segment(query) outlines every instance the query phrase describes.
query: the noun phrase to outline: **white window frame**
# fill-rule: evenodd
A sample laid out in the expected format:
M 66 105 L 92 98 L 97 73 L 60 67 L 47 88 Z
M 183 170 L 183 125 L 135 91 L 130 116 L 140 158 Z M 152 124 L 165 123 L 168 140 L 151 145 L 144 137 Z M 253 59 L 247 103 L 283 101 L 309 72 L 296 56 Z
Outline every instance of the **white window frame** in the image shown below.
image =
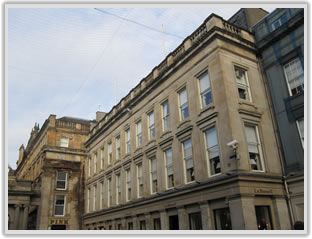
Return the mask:
M 301 118 L 297 120 L 296 121 L 298 131 L 301 143 L 302 143 L 302 147 L 304 148 L 304 117 Z M 302 121 L 303 131 L 302 133 L 301 131 L 300 122 Z
M 104 146 L 103 149 L 102 147 L 100 151 L 101 155 L 101 169 L 105 168 L 104 167 L 104 157 L 105 159 L 104 154 Z
M 93 211 L 96 211 L 96 202 L 97 200 L 96 201 L 97 197 L 96 199 L 97 189 L 97 185 L 93 185 Z
M 137 196 L 138 198 L 142 198 L 144 194 L 143 178 L 143 167 L 142 163 L 140 163 L 136 165 L 137 167 Z M 140 185 L 142 185 L 142 192 L 140 189 Z
M 188 118 L 189 118 L 189 112 L 188 99 L 188 95 L 186 86 L 184 87 L 180 90 L 179 91 L 178 93 L 179 97 L 178 96 L 179 107 L 180 121 L 182 121 Z M 186 102 L 183 103 L 181 99 L 184 92 L 185 92 L 186 98 Z M 187 109 L 187 116 L 185 117 L 183 113 L 184 109 Z
M 58 171 L 56 177 L 56 189 L 59 190 L 66 190 L 67 188 L 67 172 L 62 171 Z M 58 181 L 64 182 L 65 181 L 65 185 L 64 188 L 61 188 L 57 186 Z M 65 180 L 62 180 L 59 179 L 59 175 L 60 173 L 64 173 L 65 175 Z
M 173 167 L 173 155 L 172 148 L 169 148 L 164 151 L 165 162 L 166 184 L 166 188 L 167 190 L 175 187 L 175 179 Z M 171 153 L 171 164 L 168 164 L 168 158 L 167 153 L 170 149 Z M 173 179 L 173 183 L 172 187 L 169 187 L 169 176 L 171 176 L 172 174 Z M 172 172 L 173 173 L 169 175 L 168 172 L 169 171 L 168 168 L 171 168 Z
M 192 139 L 191 138 L 184 140 L 182 143 L 183 155 L 184 163 L 185 183 L 190 183 L 195 181 L 195 171 L 193 156 Z M 187 161 L 190 161 L 188 160 L 192 160 L 192 166 L 193 172 L 192 172 L 194 179 L 194 180 L 191 180 L 189 182 L 187 177 L 189 168 L 187 168 Z M 191 145 L 191 155 L 187 157 L 186 158 L 185 151 L 185 143 L 188 141 L 190 141 Z
M 148 135 L 149 140 L 153 139 L 154 137 L 155 139 L 155 122 L 154 111 L 152 111 L 148 113 L 148 122 L 149 126 Z M 153 119 L 153 123 L 151 123 L 151 115 Z
M 299 58 L 297 57 L 293 59 L 285 64 L 284 65 L 283 67 L 285 76 L 288 89 L 289 93 L 290 96 L 297 95 L 292 93 L 292 88 L 290 86 L 289 79 L 289 75 L 287 73 L 287 67 L 291 66 L 292 63 L 296 62 L 296 64 L 300 64 L 302 72 L 302 74 L 303 84 L 299 85 L 302 86 L 303 92 L 304 90 L 304 72 Z M 301 75 L 300 75 L 298 76 L 297 77 L 297 78 L 291 80 L 295 81 L 293 80 L 300 78 Z M 299 87 L 298 85 L 297 87 Z
M 162 125 L 163 131 L 169 130 L 170 126 L 170 114 L 169 101 L 167 100 L 165 101 L 161 104 L 162 112 Z M 168 114 L 164 114 L 167 113 L 167 112 L 164 112 L 165 108 L 165 107 L 166 104 L 168 106 Z
M 210 78 L 209 76 L 209 72 L 206 70 L 197 77 L 198 79 L 198 86 L 200 94 L 200 101 L 201 109 L 204 108 L 213 103 L 212 95 L 211 84 Z M 209 87 L 204 89 L 201 88 L 201 86 L 200 82 L 204 80 L 207 79 Z M 206 106 L 206 102 L 204 101 L 204 97 L 207 97 L 205 96 L 209 94 L 210 94 L 211 99 L 211 103 L 210 101 Z M 207 78 L 204 77 L 207 75 Z
M 157 161 L 156 157 L 154 158 L 152 158 L 148 161 L 150 161 L 150 182 L 151 194 L 153 194 L 157 193 L 158 189 L 158 183 L 157 166 Z M 153 181 L 154 183 L 153 177 L 154 179 L 153 174 L 156 178 L 156 189 L 157 190 L 153 191 Z M 153 169 L 153 162 L 155 162 L 155 169 Z
M 130 201 L 131 199 L 131 191 L 132 193 L 131 184 L 131 168 L 127 168 L 129 169 L 126 169 L 126 201 Z M 130 195 L 129 192 L 129 188 L 130 190 Z
M 65 216 L 66 202 L 66 195 L 61 195 L 57 194 L 55 195 L 54 210 L 54 216 L 58 217 L 61 216 Z M 62 205 L 63 205 L 63 214 L 56 214 L 56 205 L 57 197 L 64 197 L 64 204 L 59 204 Z
M 218 138 L 217 128 L 214 126 L 213 126 L 204 131 L 205 143 L 206 151 L 206 155 L 207 159 L 208 167 L 209 176 L 215 176 L 221 174 L 221 161 L 219 145 Z M 210 151 L 214 150 L 216 149 L 218 150 L 218 154 L 219 160 L 217 163 L 217 167 L 219 163 L 220 171 L 219 173 L 212 173 L 213 169 L 212 171 L 211 165 L 213 164 L 212 159 L 210 159 L 209 154 Z M 217 140 L 217 144 L 216 145 L 208 146 L 209 142 L 208 143 L 207 132 L 214 129 L 215 131 L 215 135 Z
M 64 147 L 68 148 L 69 146 L 69 138 L 64 136 L 61 136 L 60 139 L 60 147 Z
M 125 137 L 126 135 L 125 140 L 125 142 L 126 146 L 125 144 L 126 148 L 125 146 L 126 150 L 126 153 L 130 153 L 131 151 L 131 137 L 130 128 L 128 128 L 125 132 Z
M 139 147 L 142 145 L 142 122 L 141 120 L 137 122 L 136 125 L 136 146 Z
M 265 167 L 262 150 L 261 141 L 260 139 L 258 126 L 253 124 L 246 123 L 244 124 L 246 139 L 248 153 L 248 157 L 250 161 L 251 166 L 251 170 L 254 171 L 265 172 Z M 261 165 L 262 169 L 252 169 L 252 164 L 253 164 L 252 160 L 249 155 L 250 154 L 249 149 L 248 150 L 249 145 L 256 145 L 259 153 L 259 157 L 260 157 L 259 161 Z M 248 139 L 246 133 L 246 127 L 251 127 L 255 129 L 256 137 L 257 142 L 248 142 Z
M 120 173 L 117 173 L 116 176 L 116 205 L 120 204 L 121 200 L 121 185 L 120 178 L 121 180 L 120 176 Z
M 112 142 L 109 142 L 108 145 L 108 165 L 111 165 L 113 161 L 112 148 Z
M 247 69 L 245 69 L 239 66 L 235 65 L 234 64 L 234 68 L 235 78 L 237 86 L 239 99 L 244 100 L 251 102 L 252 102 L 252 98 L 251 93 Z M 245 84 L 239 83 L 237 76 L 237 70 L 240 70 L 244 72 L 246 82 Z M 241 98 L 239 93 L 239 89 L 241 89 L 245 90 L 245 93 L 246 99 Z

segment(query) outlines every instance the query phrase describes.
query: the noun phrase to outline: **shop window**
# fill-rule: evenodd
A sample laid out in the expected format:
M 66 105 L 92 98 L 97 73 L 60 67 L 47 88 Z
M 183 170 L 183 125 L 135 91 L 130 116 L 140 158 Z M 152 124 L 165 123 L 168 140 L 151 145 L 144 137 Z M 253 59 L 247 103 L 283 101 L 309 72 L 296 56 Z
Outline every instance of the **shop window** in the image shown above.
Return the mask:
M 300 58 L 296 58 L 284 65 L 284 70 L 286 77 L 287 82 L 290 94 L 291 95 L 295 95 L 300 93 L 304 91 L 304 74 L 302 65 L 299 59 Z
M 199 76 L 199 84 L 200 92 L 201 102 L 202 108 L 203 108 L 212 103 L 212 95 L 211 91 L 209 75 L 207 71 L 206 72 Z
M 117 226 L 117 230 L 122 230 L 122 224 L 118 224 Z
M 223 208 L 225 209 L 220 209 L 214 210 L 215 224 L 216 230 L 232 230 L 231 221 L 231 217 L 230 213 L 229 208 Z
M 52 225 L 51 228 L 51 230 L 66 230 L 66 225 Z
M 256 214 L 258 230 L 272 230 L 273 228 L 271 219 L 270 208 L 269 206 L 255 206 Z
M 57 176 L 56 189 L 61 190 L 65 190 L 67 185 L 67 173 L 65 172 L 57 172 Z
M 154 221 L 154 230 L 161 230 L 161 223 L 160 218 L 154 218 L 153 223 Z
M 221 172 L 221 167 L 219 153 L 218 141 L 215 127 L 208 129 L 205 133 L 206 141 L 206 145 L 209 163 L 210 175 L 214 175 L 217 174 Z
M 133 223 L 132 222 L 128 222 L 128 230 L 133 230 Z
M 169 230 L 179 230 L 179 224 L 178 215 L 172 215 L 174 216 L 169 216 Z
M 193 213 L 189 214 L 189 222 L 190 230 L 202 230 L 202 228 L 201 213 L 199 212 L 197 213 Z
M 181 121 L 187 118 L 188 118 L 189 114 L 188 103 L 187 96 L 187 92 L 186 88 L 183 88 L 179 93 L 180 113 L 180 117 Z

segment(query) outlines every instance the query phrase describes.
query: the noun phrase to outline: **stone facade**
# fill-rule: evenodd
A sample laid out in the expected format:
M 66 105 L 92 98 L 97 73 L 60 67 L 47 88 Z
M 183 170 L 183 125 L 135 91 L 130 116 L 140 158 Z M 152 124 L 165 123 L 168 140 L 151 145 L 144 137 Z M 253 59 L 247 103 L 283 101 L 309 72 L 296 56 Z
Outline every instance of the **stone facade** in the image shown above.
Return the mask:
M 269 90 L 271 94 L 271 98 L 278 131 L 284 160 L 284 171 L 286 183 L 289 193 L 291 214 L 293 225 L 297 221 L 304 222 L 304 125 L 304 41 L 304 9 L 300 8 L 295 8 L 291 9 L 277 9 L 270 14 L 253 27 L 253 31 L 255 36 L 256 45 L 258 49 Z
M 264 84 L 253 38 L 251 33 L 235 26 L 212 13 L 204 23 L 161 63 L 91 129 L 89 137 L 85 144 L 88 154 L 85 171 L 85 210 L 83 216 L 83 229 L 165 229 L 203 229 L 207 230 L 224 229 L 287 229 L 291 228 L 282 176 L 281 160 L 278 149 Z
M 57 119 L 55 115 L 50 115 L 40 130 L 39 125 L 35 125 L 25 150 L 22 144 L 17 167 L 15 174 L 18 182 L 27 180 L 29 186 L 39 194 L 39 201 L 36 205 L 36 215 L 31 215 L 30 210 L 27 217 L 33 217 L 31 221 L 35 227 L 29 224 L 22 227 L 25 229 L 38 229 L 42 230 L 53 229 L 63 229 L 76 230 L 81 229 L 81 218 L 83 207 L 83 201 L 84 163 L 86 156 L 86 152 L 84 147 L 84 143 L 87 139 L 90 128 L 90 121 L 68 117 Z M 25 218 L 27 213 L 24 209 Z

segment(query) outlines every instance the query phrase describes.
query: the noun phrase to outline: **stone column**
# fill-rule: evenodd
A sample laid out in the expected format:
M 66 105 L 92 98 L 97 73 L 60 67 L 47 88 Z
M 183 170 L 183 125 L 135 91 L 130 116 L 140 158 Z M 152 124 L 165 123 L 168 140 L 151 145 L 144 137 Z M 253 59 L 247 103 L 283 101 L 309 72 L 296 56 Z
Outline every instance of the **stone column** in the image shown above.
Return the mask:
M 164 210 L 160 211 L 161 229 L 162 230 L 169 230 L 169 222 L 168 215 L 166 210 Z
M 254 197 L 250 196 L 250 197 L 245 196 L 243 197 L 237 197 L 229 199 L 229 204 L 231 216 L 232 229 L 235 230 L 257 230 L 257 225 L 255 209 L 254 201 Z
M 290 219 L 289 215 L 288 210 L 287 204 L 285 199 L 280 197 L 273 197 L 273 201 L 272 199 L 273 205 L 273 212 L 275 216 L 275 224 L 273 224 L 273 228 L 279 230 L 291 230 L 291 226 Z
M 137 216 L 133 216 L 132 218 L 133 224 L 133 230 L 139 230 L 138 225 L 138 221 Z
M 212 220 L 213 220 L 210 209 L 210 207 L 207 201 L 203 201 L 205 202 L 200 202 L 201 215 L 202 225 L 203 230 L 213 230 Z
M 127 218 L 122 218 L 121 221 L 122 226 L 122 230 L 127 230 L 126 219 Z
M 26 230 L 27 230 L 28 222 L 28 217 L 29 207 L 28 205 L 24 205 L 24 209 L 23 220 L 23 229 Z
M 19 226 L 19 221 L 20 209 L 20 205 L 16 204 L 18 205 L 15 205 L 15 211 L 14 220 L 13 229 L 16 230 L 20 229 Z
M 179 228 L 179 230 L 188 230 L 190 229 L 189 226 L 187 215 L 184 207 L 183 206 L 176 209 L 178 209 Z
M 151 216 L 151 214 L 150 213 L 146 213 L 145 216 L 146 226 L 146 230 L 153 230 L 153 222 Z

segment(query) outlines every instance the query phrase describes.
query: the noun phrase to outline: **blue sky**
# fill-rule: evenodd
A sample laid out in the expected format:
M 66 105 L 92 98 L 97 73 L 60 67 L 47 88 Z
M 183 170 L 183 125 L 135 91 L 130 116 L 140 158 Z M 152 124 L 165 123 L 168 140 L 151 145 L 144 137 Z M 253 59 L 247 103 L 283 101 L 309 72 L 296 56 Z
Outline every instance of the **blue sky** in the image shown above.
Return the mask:
M 36 121 L 41 126 L 51 113 L 58 117 L 70 116 L 88 119 L 94 119 L 96 110 L 107 112 L 137 84 L 157 65 L 164 59 L 164 49 L 166 55 L 172 51 L 181 43 L 183 39 L 169 35 L 159 33 L 110 15 L 97 11 L 92 8 L 9 8 L 8 16 L 8 77 L 8 162 L 15 169 L 18 156 L 18 150 L 22 143 L 26 146 L 32 128 Z M 149 26 L 161 30 L 163 25 L 163 30 L 184 38 L 191 34 L 212 12 L 227 19 L 239 10 L 239 5 L 228 8 L 221 4 L 220 8 L 198 7 L 192 4 L 192 8 L 100 8 L 106 11 Z M 263 8 L 270 11 L 274 8 Z

